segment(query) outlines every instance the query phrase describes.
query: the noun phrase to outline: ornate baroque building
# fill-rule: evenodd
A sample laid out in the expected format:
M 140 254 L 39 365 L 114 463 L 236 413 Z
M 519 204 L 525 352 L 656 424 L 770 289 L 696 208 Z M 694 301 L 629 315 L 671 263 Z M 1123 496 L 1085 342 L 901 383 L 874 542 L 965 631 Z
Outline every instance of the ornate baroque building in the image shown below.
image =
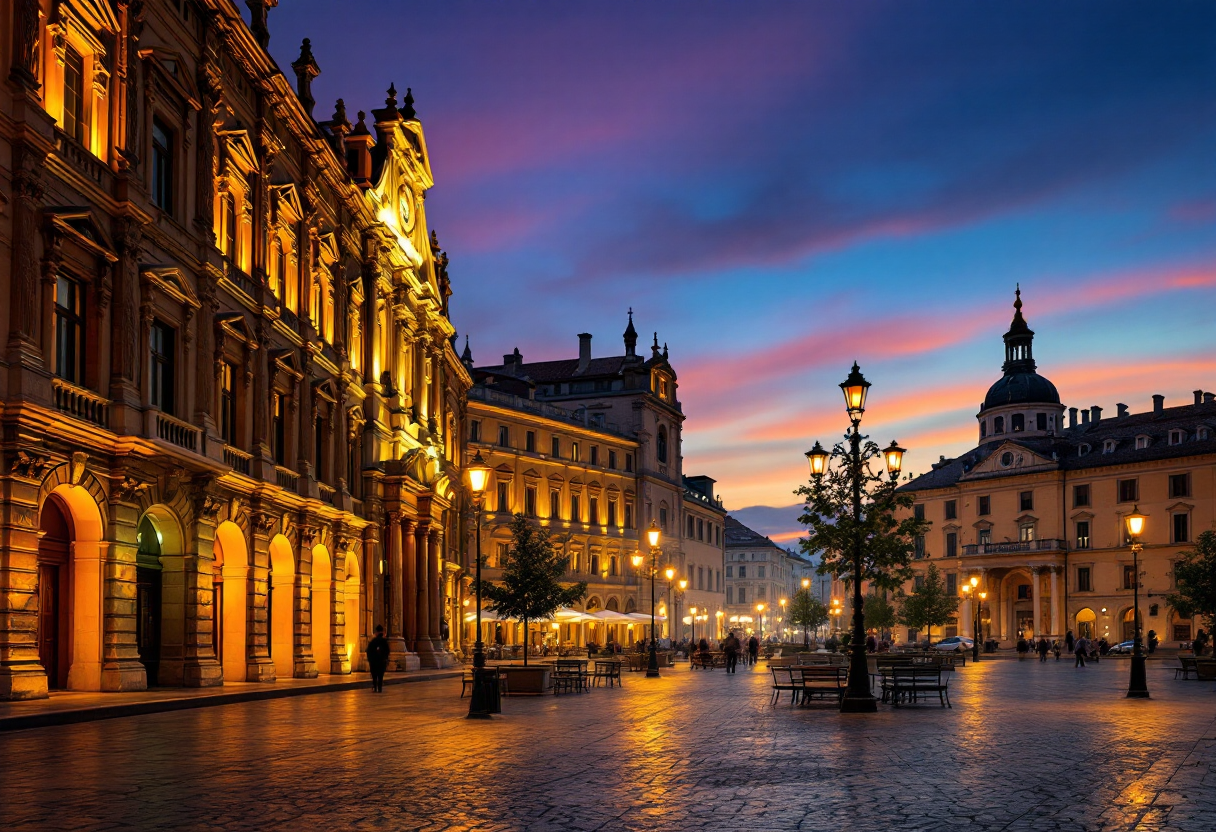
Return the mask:
M 0 270 L 0 424 L 0 698 L 46 697 L 48 689 L 136 690 L 152 684 L 194 686 L 351 672 L 373 623 L 387 623 L 397 668 L 448 662 L 441 631 L 445 594 L 462 556 L 458 497 L 465 394 L 472 381 L 452 348 L 447 260 L 425 223 L 424 194 L 433 184 L 424 135 L 410 98 L 390 88 L 384 106 L 351 122 L 340 99 L 332 118 L 317 122 L 309 86 L 320 70 L 305 40 L 294 69 L 295 90 L 267 53 L 269 1 L 250 1 L 251 28 L 231 0 L 5 0 L 0 3 Z
M 1038 373 L 1032 350 L 1033 334 L 1024 319 L 1019 291 L 1010 330 L 1005 334 L 1003 376 L 990 388 L 977 416 L 979 445 L 956 459 L 944 459 L 902 488 L 915 492 L 915 510 L 933 523 L 929 534 L 917 541 L 918 569 L 933 561 L 945 575 L 947 588 L 955 593 L 974 575 L 988 596 L 980 608 L 981 635 L 1008 644 L 1025 635 L 1062 637 L 1068 630 L 1115 643 L 1133 637 L 1133 590 L 1139 578 L 1143 632 L 1155 630 L 1164 643 L 1190 641 L 1196 625 L 1168 607 L 1164 596 L 1173 589 L 1173 562 L 1192 545 L 1198 533 L 1216 526 L 1216 395 L 1196 389 L 1192 402 L 1166 408 L 1163 396 L 1154 396 L 1151 410 L 1135 413 L 1120 402 L 1113 416 L 1103 416 L 1102 407 L 1065 408 L 1054 385 Z M 1137 577 L 1124 529 L 1124 518 L 1136 505 L 1148 518 Z M 975 607 L 964 597 L 957 621 L 943 633 L 972 635 Z
M 800 588 L 802 578 L 815 579 L 814 564 L 780 546 L 767 537 L 749 528 L 732 517 L 727 517 L 725 525 L 726 585 L 727 626 L 744 633 L 760 632 L 760 614 L 757 605 L 763 604 L 764 636 L 775 635 L 789 638 L 801 630 L 785 623 L 786 607 Z M 739 621 L 746 617 L 752 621 Z
M 656 336 L 649 359 L 636 354 L 637 336 L 631 313 L 624 337 L 624 355 L 592 359 L 590 334 L 579 335 L 579 358 L 525 364 L 518 348 L 499 365 L 476 367 L 466 344 L 464 360 L 476 380 L 468 404 L 468 455 L 480 450 L 494 472 L 488 490 L 482 546 L 491 581 L 511 539 L 507 526 L 515 512 L 536 518 L 570 559 L 569 579 L 589 582 L 583 609 L 650 614 L 650 580 L 632 567 L 632 557 L 641 550 L 650 566 L 643 533 L 654 519 L 663 531 L 660 570 L 670 565 L 676 574 L 670 583 L 662 573 L 656 586 L 656 609 L 674 623 L 659 633 L 680 637 L 680 623 L 693 606 L 716 622 L 723 607 L 722 574 L 725 512 L 709 477 L 684 477 L 680 438 L 684 417 L 676 392 L 676 374 Z M 643 637 L 644 627 L 626 622 L 563 626 L 561 641 L 580 644 L 588 640 L 630 643 Z

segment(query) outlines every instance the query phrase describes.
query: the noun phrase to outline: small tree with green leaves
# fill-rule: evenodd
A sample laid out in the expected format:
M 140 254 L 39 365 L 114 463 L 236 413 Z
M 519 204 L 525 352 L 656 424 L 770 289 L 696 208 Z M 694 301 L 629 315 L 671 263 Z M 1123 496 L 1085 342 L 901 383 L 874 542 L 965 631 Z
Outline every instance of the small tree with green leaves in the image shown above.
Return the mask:
M 951 620 L 957 610 L 959 599 L 946 591 L 944 580 L 935 564 L 930 564 L 920 585 L 913 588 L 912 592 L 903 598 L 899 614 L 899 620 L 911 628 L 926 631 L 930 646 L 932 643 L 932 630 L 934 626 L 943 626 Z
M 804 646 L 809 646 L 808 630 L 818 628 L 828 620 L 829 615 L 827 607 L 810 593 L 809 589 L 804 588 L 797 591 L 791 601 L 787 615 L 789 621 L 796 626 L 801 626 L 804 631 Z
M 877 629 L 881 637 L 885 637 L 886 632 L 893 628 L 897 619 L 897 609 L 886 596 L 886 591 L 872 593 L 866 596 L 863 606 L 864 616 L 867 626 Z
M 1202 617 L 1206 622 L 1210 633 L 1216 625 L 1216 532 L 1206 531 L 1198 536 L 1195 548 L 1184 554 L 1174 567 L 1175 592 L 1167 595 L 1167 602 L 1179 615 L 1188 618 Z
M 516 514 L 511 524 L 512 543 L 502 568 L 501 582 L 482 581 L 480 588 L 482 595 L 490 601 L 488 607 L 501 617 L 520 619 L 524 626 L 524 665 L 528 660 L 528 630 L 530 622 L 548 619 L 561 608 L 573 605 L 585 596 L 588 585 L 584 582 L 563 585 L 560 580 L 567 568 L 568 559 L 557 551 L 545 532 L 521 514 Z

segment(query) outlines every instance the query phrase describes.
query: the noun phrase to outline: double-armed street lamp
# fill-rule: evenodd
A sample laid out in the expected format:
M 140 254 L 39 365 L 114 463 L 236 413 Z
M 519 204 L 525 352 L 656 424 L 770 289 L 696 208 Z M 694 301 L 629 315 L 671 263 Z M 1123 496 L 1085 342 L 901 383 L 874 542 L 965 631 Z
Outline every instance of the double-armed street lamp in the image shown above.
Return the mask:
M 1134 622 L 1134 639 L 1129 686 L 1126 698 L 1151 698 L 1147 687 L 1146 660 L 1142 644 L 1138 589 L 1140 578 L 1138 563 L 1138 556 L 1143 547 L 1140 541 L 1146 522 L 1146 517 L 1140 513 L 1136 504 L 1131 514 L 1125 517 L 1126 528 L 1133 556 Z
M 865 542 L 862 524 L 862 480 L 867 475 L 862 454 L 860 425 L 870 384 L 861 373 L 855 362 L 847 379 L 840 384 L 846 403 L 846 409 L 851 422 L 850 445 L 844 461 L 851 486 L 852 520 L 855 531 L 852 548 L 853 629 L 847 689 L 840 703 L 841 712 L 876 712 L 877 700 L 870 690 L 865 643 L 862 585 Z M 832 453 L 826 450 L 816 441 L 811 451 L 806 453 L 813 481 L 819 487 L 828 468 Z M 898 479 L 905 450 L 894 441 L 882 452 L 892 484 Z
M 490 469 L 478 450 L 467 470 L 476 519 L 475 568 L 475 618 L 476 636 L 473 659 L 473 686 L 467 719 L 489 719 L 494 711 L 493 700 L 497 692 L 495 682 L 486 680 L 484 644 L 482 638 L 481 615 L 482 608 L 481 593 L 481 567 L 482 563 L 481 542 L 481 527 L 485 490 L 488 483 Z M 487 691 L 487 683 L 493 686 Z
M 658 570 L 657 560 L 660 549 L 661 532 L 656 521 L 652 522 L 646 533 L 650 551 L 651 612 L 651 635 L 649 651 L 649 660 L 646 674 L 647 678 L 659 678 L 657 652 L 655 613 L 655 582 Z M 640 553 L 632 557 L 633 566 L 639 569 L 645 564 L 645 557 Z
M 980 620 L 982 603 L 987 597 L 987 591 L 977 591 L 979 583 L 979 578 L 973 575 L 962 588 L 967 597 L 974 599 L 973 645 L 973 661 L 978 662 L 980 658 Z

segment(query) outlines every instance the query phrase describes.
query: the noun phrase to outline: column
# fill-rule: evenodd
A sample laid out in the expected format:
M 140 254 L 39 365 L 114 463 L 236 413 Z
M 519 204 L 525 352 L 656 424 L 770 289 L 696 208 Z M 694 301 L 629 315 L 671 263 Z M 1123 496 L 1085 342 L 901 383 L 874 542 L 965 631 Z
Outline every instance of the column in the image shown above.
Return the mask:
M 47 676 L 39 660 L 37 602 L 39 530 L 38 519 L 39 480 L 33 476 L 22 476 L 15 472 L 5 485 L 5 499 L 0 505 L 0 580 L 0 588 L 8 613 L 0 618 L 0 700 L 44 699 L 48 697 Z
M 93 659 L 99 663 L 100 689 L 104 691 L 146 690 L 146 673 L 139 658 L 136 634 L 137 525 L 142 511 L 133 493 L 112 493 L 108 509 L 109 529 L 107 533 L 108 542 L 103 544 L 73 544 L 74 563 L 72 567 L 73 593 L 99 598 L 103 607 L 101 655 Z M 89 689 L 87 684 L 73 684 L 79 673 L 89 679 L 93 671 L 77 655 L 69 672 L 69 686 Z M 109 550 L 103 554 L 100 546 L 106 546 Z
M 1004 640 L 1004 623 L 1001 599 L 1001 581 L 997 580 L 989 592 L 990 596 L 989 612 L 990 618 L 990 629 L 991 637 L 998 641 Z
M 976 637 L 974 631 L 974 611 L 972 593 L 968 593 L 964 598 L 961 606 L 960 617 L 960 634 L 974 638 Z
M 268 591 L 269 587 L 269 552 L 270 534 L 276 521 L 270 514 L 258 511 L 250 515 L 252 537 L 250 549 L 251 573 L 247 639 L 249 646 L 246 681 L 255 682 L 274 682 L 276 678 L 275 666 L 269 651 Z
M 407 649 L 417 650 L 417 561 L 416 557 L 417 547 L 416 531 L 418 526 L 412 518 L 403 517 L 401 521 L 401 530 L 403 538 L 402 589 L 404 624 L 403 633 Z
M 441 634 L 440 620 L 443 606 L 442 601 L 440 572 L 441 536 L 438 529 L 432 528 L 428 536 L 428 610 L 429 614 L 428 634 L 437 653 L 446 652 L 446 646 L 443 642 Z
M 1040 568 L 1035 567 L 1031 569 L 1032 583 L 1033 622 L 1034 636 L 1037 637 L 1043 632 L 1041 615 L 1042 611 L 1041 596 L 1041 591 Z
M 395 667 L 406 651 L 406 644 L 403 637 L 402 572 L 402 563 L 401 514 L 395 510 L 387 513 L 386 541 L 387 545 L 387 570 L 390 590 L 389 605 L 390 613 L 387 625 L 390 650 L 389 663 Z
M 416 649 L 423 666 L 435 667 L 434 646 L 430 639 L 430 629 L 428 557 L 429 524 L 418 524 L 415 534 L 416 548 L 415 591 L 413 596 L 415 600 Z
M 1064 634 L 1063 619 L 1060 574 L 1060 567 L 1052 567 L 1050 576 L 1051 596 L 1051 608 L 1052 614 L 1051 633 L 1058 636 Z
M 15 203 L 13 207 L 12 272 L 8 359 L 12 363 L 24 363 L 30 366 L 41 366 L 43 358 L 38 347 L 39 286 L 39 266 L 37 256 L 37 240 L 38 214 L 46 191 L 41 172 L 43 163 L 43 155 L 23 146 L 15 147 L 12 182 Z

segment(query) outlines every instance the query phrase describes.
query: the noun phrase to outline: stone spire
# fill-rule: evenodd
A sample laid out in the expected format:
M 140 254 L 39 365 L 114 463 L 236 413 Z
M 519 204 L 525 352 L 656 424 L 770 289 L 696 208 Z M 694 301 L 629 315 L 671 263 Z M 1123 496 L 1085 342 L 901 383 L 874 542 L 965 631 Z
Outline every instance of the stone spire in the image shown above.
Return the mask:
M 417 120 L 417 115 L 414 106 L 414 99 L 412 95 L 412 88 L 407 87 L 407 92 L 403 103 L 404 105 L 401 110 L 402 117 L 406 120 Z
M 278 6 L 278 0 L 246 0 L 246 4 L 251 12 L 250 30 L 254 36 L 260 48 L 264 50 L 268 49 L 269 35 L 267 21 L 269 9 Z
M 632 318 L 632 308 L 630 307 L 628 311 L 628 324 L 623 336 L 627 360 L 632 360 L 637 358 L 636 353 L 636 347 L 638 336 Z
M 1036 364 L 1033 358 L 1032 347 L 1034 333 L 1029 327 L 1022 314 L 1022 304 L 1019 285 L 1015 288 L 1014 314 L 1009 330 L 1003 337 L 1005 345 L 1005 361 L 1002 367 L 1003 373 L 1035 373 Z
M 311 93 L 311 81 L 320 74 L 320 69 L 311 50 L 309 38 L 304 38 L 302 42 L 300 56 L 292 65 L 297 78 L 297 94 L 307 114 L 312 118 L 315 101 Z
M 472 371 L 473 366 L 473 358 L 470 347 L 468 337 L 466 334 L 464 350 L 461 355 L 461 360 L 464 365 Z

